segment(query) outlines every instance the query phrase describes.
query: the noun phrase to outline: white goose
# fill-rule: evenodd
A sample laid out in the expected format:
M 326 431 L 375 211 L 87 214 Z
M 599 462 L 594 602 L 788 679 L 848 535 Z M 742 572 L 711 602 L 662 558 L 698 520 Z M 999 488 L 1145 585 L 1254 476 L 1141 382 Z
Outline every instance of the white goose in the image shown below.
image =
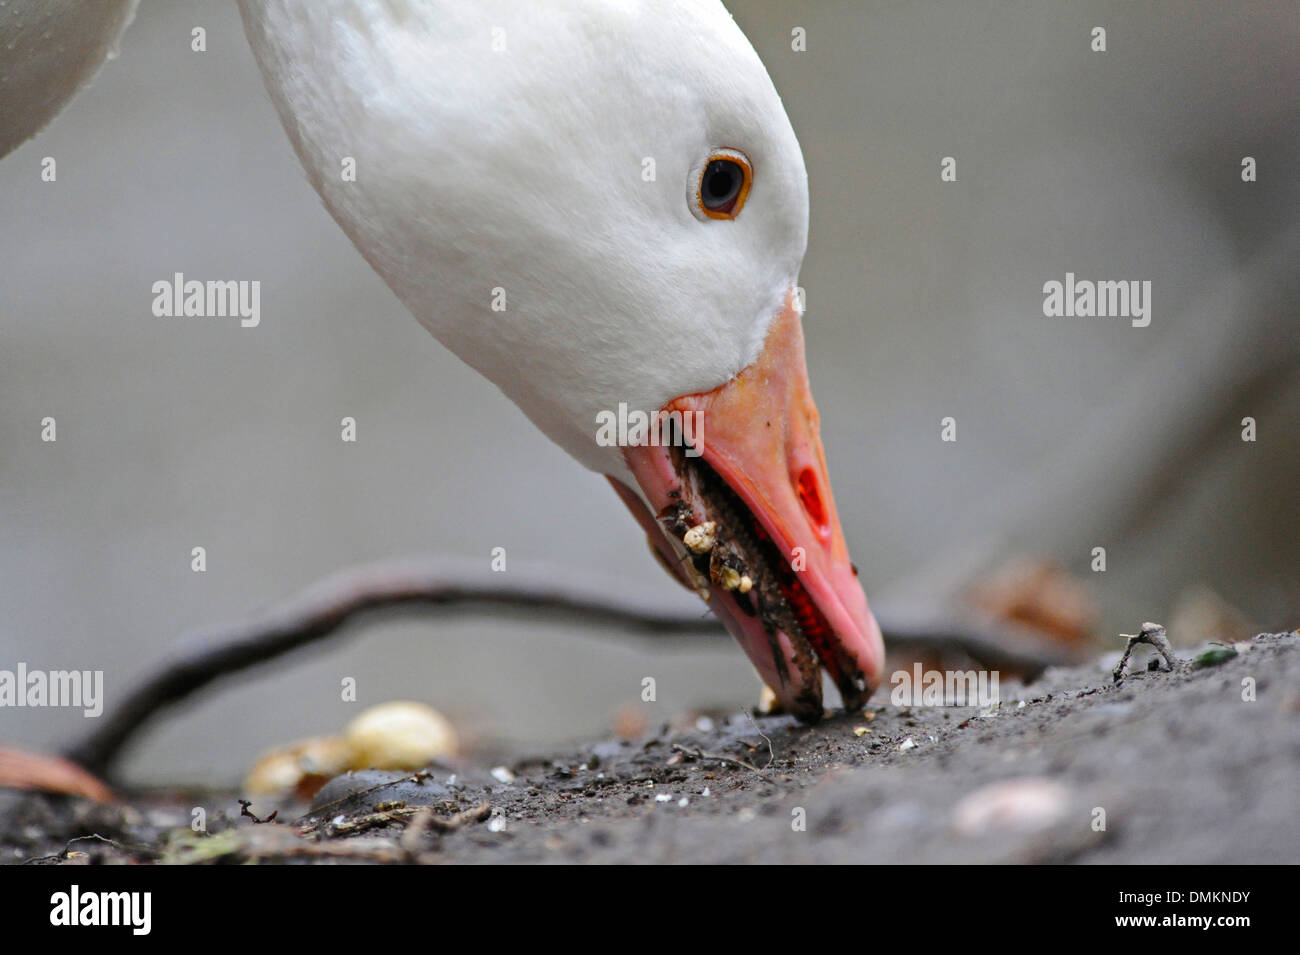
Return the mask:
M 805 163 L 781 102 L 756 53 L 718 0 L 575 0 L 561 5 L 509 0 L 239 0 L 247 35 L 299 160 L 333 216 L 408 308 L 440 341 L 502 389 L 537 426 L 585 466 L 608 476 L 671 569 L 703 592 L 786 708 L 809 720 L 822 716 L 820 662 L 850 706 L 860 705 L 880 679 L 884 646 L 847 553 L 829 487 L 793 292 L 806 243 L 808 204 Z M 618 447 L 597 441 L 599 416 L 620 408 L 695 413 L 697 458 L 657 443 Z M 343 175 L 345 158 L 355 161 L 355 178 Z
M 274 103 L 307 174 L 340 226 L 410 310 L 442 343 L 500 387 L 536 425 L 586 467 L 607 475 L 671 571 L 709 600 L 784 706 L 806 720 L 822 716 L 820 667 L 827 669 L 849 707 L 862 703 L 881 677 L 884 645 L 850 561 L 830 491 L 793 292 L 806 244 L 808 201 L 804 160 L 778 95 L 753 49 L 718 0 L 318 0 L 239 0 L 245 28 Z M 100 23 L 64 0 L 23 0 L 1 26 L 18 30 L 20 76 L 50 73 L 49 47 L 32 40 L 35 21 L 90 35 L 86 44 L 65 44 L 79 65 L 62 100 L 41 99 L 41 83 L 9 85 L 25 122 L 0 121 L 6 150 L 33 133 L 96 67 L 134 10 L 135 0 L 111 0 Z M 601 415 L 619 410 L 691 413 L 690 452 L 657 444 L 615 446 L 599 439 Z

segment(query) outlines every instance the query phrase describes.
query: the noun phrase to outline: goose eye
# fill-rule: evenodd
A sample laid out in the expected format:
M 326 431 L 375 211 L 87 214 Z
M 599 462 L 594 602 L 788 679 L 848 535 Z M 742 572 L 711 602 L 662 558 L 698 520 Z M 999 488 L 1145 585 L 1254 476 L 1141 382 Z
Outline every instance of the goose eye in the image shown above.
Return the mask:
M 748 162 L 736 155 L 722 154 L 711 157 L 701 173 L 698 191 L 698 205 L 706 217 L 718 219 L 735 219 L 743 206 L 752 180 L 752 172 Z

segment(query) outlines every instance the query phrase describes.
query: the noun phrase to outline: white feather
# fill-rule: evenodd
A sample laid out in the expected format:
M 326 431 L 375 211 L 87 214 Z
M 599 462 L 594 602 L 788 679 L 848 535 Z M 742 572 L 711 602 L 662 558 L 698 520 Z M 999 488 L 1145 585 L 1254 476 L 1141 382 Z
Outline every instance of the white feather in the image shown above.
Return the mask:
M 247 34 L 280 115 L 313 185 L 356 245 L 418 319 L 445 345 L 500 387 L 546 433 L 590 469 L 621 474 L 620 451 L 595 444 L 596 414 L 624 403 L 651 412 L 675 397 L 720 386 L 757 358 L 768 325 L 796 280 L 806 243 L 807 185 L 802 155 L 777 93 L 749 42 L 717 0 L 573 0 L 563 3 L 501 0 L 240 0 Z M 754 165 L 754 182 L 745 207 L 734 221 L 698 219 L 690 209 L 700 169 L 711 150 L 739 148 Z M 344 156 L 357 160 L 355 183 L 340 175 Z M 506 311 L 491 310 L 496 288 L 505 289 Z M 644 159 L 654 159 L 655 182 L 642 179 Z

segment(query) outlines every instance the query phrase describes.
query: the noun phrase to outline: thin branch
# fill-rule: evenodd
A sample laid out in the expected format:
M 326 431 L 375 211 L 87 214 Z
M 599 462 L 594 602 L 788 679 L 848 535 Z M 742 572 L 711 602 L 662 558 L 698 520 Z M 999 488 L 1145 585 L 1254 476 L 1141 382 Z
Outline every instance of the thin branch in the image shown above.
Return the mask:
M 763 770 L 750 763 L 740 759 L 719 754 L 709 753 L 697 748 L 693 749 L 678 743 L 673 743 L 671 749 L 689 756 L 703 760 L 711 760 L 728 764 L 754 772 L 766 780 L 771 781 L 771 777 Z
M 889 649 L 913 652 L 961 652 L 986 669 L 1012 671 L 1023 675 L 1028 680 L 1036 679 L 1047 667 L 1077 665 L 1093 655 L 1089 647 L 1073 647 L 1059 643 L 1031 628 L 974 611 L 914 613 L 897 607 L 883 606 L 875 614 Z
M 59 853 L 31 858 L 23 861 L 21 865 L 36 865 L 67 861 L 72 850 L 74 844 L 87 841 L 96 841 L 113 847 L 121 852 L 149 859 L 157 858 L 158 854 L 157 850 L 145 845 L 135 845 L 125 844 L 96 833 L 78 836 L 68 841 Z
M 765 770 L 769 768 L 774 760 L 774 751 L 772 742 L 770 738 L 762 732 L 752 714 L 745 710 L 744 714 L 760 737 L 766 742 L 769 753 L 769 758 L 763 769 Z
M 482 564 L 429 560 L 371 565 L 342 572 L 317 583 L 296 596 L 235 623 L 203 629 L 180 639 L 175 650 L 84 738 L 70 748 L 65 755 L 94 774 L 105 775 L 128 741 L 161 711 L 216 680 L 335 635 L 348 624 L 382 614 L 419 613 L 493 607 L 563 615 L 587 625 L 612 625 L 662 641 L 674 637 L 718 636 L 725 632 L 716 619 L 681 595 L 639 594 L 618 583 L 597 581 L 555 568 L 528 567 L 497 574 Z M 1008 669 L 1035 676 L 1047 666 L 1076 661 L 1072 655 L 1008 624 L 936 618 L 894 618 L 888 613 L 879 615 L 887 642 L 903 650 L 959 650 L 986 667 Z
M 535 568 L 496 573 L 485 567 L 445 561 L 423 561 L 374 565 L 345 571 L 316 584 L 296 596 L 238 622 L 201 630 L 183 638 L 175 651 L 84 739 L 67 751 L 70 758 L 93 773 L 104 774 L 128 739 L 158 712 L 221 677 L 267 661 L 330 636 L 355 619 L 374 614 L 460 608 L 481 605 L 562 613 L 587 624 L 612 624 L 662 635 L 718 631 L 719 623 L 699 611 L 663 610 L 660 599 L 639 596 L 613 584 L 597 585 L 578 580 L 574 574 Z
M 251 802 L 250 800 L 239 799 L 238 802 L 241 808 L 240 816 L 252 819 L 254 824 L 260 825 L 274 822 L 278 815 L 278 809 L 273 811 L 269 816 L 264 819 L 258 816 L 250 810 Z
M 1114 682 L 1119 683 L 1125 674 L 1128 662 L 1135 647 L 1139 644 L 1146 644 L 1153 647 L 1164 659 L 1170 671 L 1177 668 L 1178 662 L 1167 637 L 1166 628 L 1161 625 L 1149 623 L 1143 626 L 1138 634 L 1119 634 L 1126 639 L 1126 645 L 1122 656 L 1112 673 Z
M 313 807 L 297 821 L 301 824 L 317 819 L 301 831 L 306 832 L 315 827 L 321 819 L 327 819 L 334 808 L 357 800 L 361 797 L 404 782 L 420 783 L 432 776 L 429 771 L 423 770 L 393 778 L 357 791 L 350 792 L 328 803 Z

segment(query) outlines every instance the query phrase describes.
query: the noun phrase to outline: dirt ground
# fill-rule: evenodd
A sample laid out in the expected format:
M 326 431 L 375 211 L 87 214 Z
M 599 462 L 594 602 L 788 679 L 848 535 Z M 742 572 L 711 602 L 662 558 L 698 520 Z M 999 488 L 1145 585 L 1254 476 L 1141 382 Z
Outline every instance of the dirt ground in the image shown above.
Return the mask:
M 1260 634 L 1227 660 L 1213 661 L 1184 650 L 1174 672 L 1150 670 L 1145 649 L 1135 655 L 1128 676 L 1117 686 L 1109 673 L 1117 654 L 1075 669 L 1052 669 L 1029 687 L 1003 682 L 1000 705 L 992 709 L 892 706 L 881 691 L 862 714 L 838 715 L 810 728 L 788 718 L 719 713 L 691 714 L 636 741 L 603 740 L 559 754 L 523 756 L 506 763 L 433 767 L 427 774 L 363 773 L 334 780 L 316 796 L 317 808 L 283 805 L 274 820 L 260 824 L 241 814 L 238 793 L 136 791 L 114 806 L 12 792 L 0 793 L 0 859 L 7 863 L 68 864 L 101 862 L 490 863 L 869 863 L 873 862 L 1300 863 L 1300 634 Z M 206 833 L 189 828 L 195 806 L 206 809 Z M 274 808 L 253 803 L 249 810 L 263 818 Z

